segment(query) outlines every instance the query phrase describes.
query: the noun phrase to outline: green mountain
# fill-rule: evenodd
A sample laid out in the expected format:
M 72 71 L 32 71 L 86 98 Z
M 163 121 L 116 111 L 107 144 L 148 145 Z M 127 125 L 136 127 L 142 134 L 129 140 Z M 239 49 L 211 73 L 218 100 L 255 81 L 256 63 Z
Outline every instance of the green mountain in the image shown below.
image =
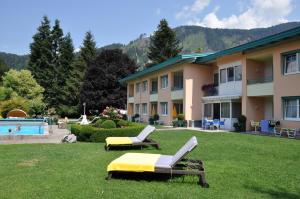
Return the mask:
M 175 32 L 176 30 L 177 37 L 181 42 L 183 48 L 182 53 L 190 53 L 202 51 L 205 52 L 212 52 L 221 50 L 232 47 L 267 36 L 281 32 L 295 27 L 300 26 L 300 22 L 290 22 L 266 28 L 260 28 L 247 30 L 243 29 L 216 29 L 197 26 L 182 26 L 174 28 Z M 149 37 L 145 34 L 141 34 L 138 38 L 130 42 L 126 45 L 118 43 L 111 44 L 103 47 L 99 48 L 99 52 L 103 49 L 111 49 L 120 48 L 139 64 L 141 66 L 140 69 L 142 69 L 144 65 L 148 63 L 149 59 L 147 57 L 147 51 L 149 44 Z M 3 53 L 0 52 L 0 56 L 6 63 L 8 65 L 13 68 L 19 69 L 25 66 L 28 59 L 27 55 L 20 56 L 15 54 Z
M 174 28 L 175 32 L 176 30 L 177 37 L 181 42 L 183 48 L 181 53 L 190 53 L 202 51 L 203 52 L 212 52 L 221 50 L 232 47 L 251 41 L 255 40 L 290 29 L 295 27 L 300 26 L 300 22 L 290 22 L 266 28 L 260 28 L 247 30 L 243 29 L 216 29 L 197 26 L 182 26 Z M 132 58 L 135 59 L 142 68 L 149 61 L 147 57 L 147 49 L 149 45 L 149 38 L 143 33 L 140 37 L 121 48 Z
M 23 68 L 25 67 L 28 60 L 28 55 L 18 55 L 10 53 L 0 52 L 0 58 L 11 68 L 18 69 L 18 70 Z

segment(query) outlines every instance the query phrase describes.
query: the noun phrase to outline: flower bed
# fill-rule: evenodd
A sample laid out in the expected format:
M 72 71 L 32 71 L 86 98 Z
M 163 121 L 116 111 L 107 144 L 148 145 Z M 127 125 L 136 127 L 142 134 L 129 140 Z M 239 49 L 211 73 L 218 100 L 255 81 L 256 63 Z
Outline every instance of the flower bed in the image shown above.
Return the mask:
M 71 125 L 71 132 L 77 136 L 77 140 L 79 141 L 92 142 L 105 142 L 106 137 L 133 137 L 138 135 L 142 130 L 145 126 L 146 125 L 135 123 L 130 123 L 130 125 L 126 127 L 120 128 L 109 128 L 111 129 L 98 128 L 91 125 L 83 125 L 75 124 Z

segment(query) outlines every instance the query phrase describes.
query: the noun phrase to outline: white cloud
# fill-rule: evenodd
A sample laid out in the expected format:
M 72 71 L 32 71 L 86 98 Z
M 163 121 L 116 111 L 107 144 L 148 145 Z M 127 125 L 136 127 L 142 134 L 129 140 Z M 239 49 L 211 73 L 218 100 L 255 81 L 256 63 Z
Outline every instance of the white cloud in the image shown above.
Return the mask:
M 77 52 L 75 53 L 80 52 L 80 48 L 75 48 L 74 52 Z
M 278 24 L 279 23 L 288 22 L 287 17 L 291 12 L 293 8 L 292 4 L 292 0 L 252 0 L 248 8 L 247 8 L 241 13 L 237 15 L 234 14 L 228 17 L 223 18 L 219 18 L 217 15 L 218 8 L 204 16 L 202 19 L 196 18 L 198 17 L 189 18 L 188 23 L 190 25 L 198 25 L 207 27 L 218 28 L 232 28 L 249 29 L 253 28 L 266 27 Z
M 197 13 L 201 12 L 204 8 L 208 6 L 210 2 L 210 0 L 195 0 L 193 4 L 189 6 L 184 6 L 181 11 L 176 14 L 175 16 L 177 19 L 184 18 L 188 18 L 192 16 Z

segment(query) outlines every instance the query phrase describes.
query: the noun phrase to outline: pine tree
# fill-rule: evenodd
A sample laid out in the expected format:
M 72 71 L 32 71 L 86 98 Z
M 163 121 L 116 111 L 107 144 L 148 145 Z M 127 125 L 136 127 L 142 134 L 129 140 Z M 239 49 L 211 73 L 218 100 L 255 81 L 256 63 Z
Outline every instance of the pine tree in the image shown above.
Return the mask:
M 80 55 L 84 62 L 87 64 L 91 63 L 96 57 L 97 51 L 96 47 L 96 43 L 95 42 L 92 34 L 91 31 L 87 31 L 89 32 L 86 32 L 85 37 L 83 43 L 83 47 L 81 48 Z
M 44 96 L 49 108 L 58 108 L 62 102 L 63 97 L 64 93 L 63 89 L 66 84 L 66 80 L 69 79 L 71 69 L 74 57 L 74 49 L 71 37 L 69 33 L 64 37 L 63 31 L 60 25 L 59 20 L 55 20 L 55 23 L 51 31 L 50 23 L 49 19 L 45 16 L 42 21 L 39 27 L 37 33 L 33 37 L 33 41 L 30 46 L 31 52 L 29 58 L 28 68 L 32 73 L 35 78 L 40 85 L 45 88 Z
M 66 83 L 64 95 L 64 107 L 61 108 L 64 109 L 65 115 L 73 116 L 79 114 L 79 100 L 81 88 L 86 70 L 88 64 L 92 63 L 95 59 L 97 51 L 95 42 L 92 34 L 89 30 L 89 32 L 87 32 L 84 39 L 83 44 L 78 55 L 74 60 L 72 67 L 71 73 Z
M 51 50 L 52 58 L 50 66 L 51 67 L 51 71 L 49 71 L 48 76 L 52 78 L 49 79 L 49 84 L 45 92 L 46 97 L 46 101 L 50 107 L 58 108 L 58 107 L 60 103 L 62 93 L 60 89 L 62 85 L 61 81 L 65 81 L 62 77 L 63 67 L 60 63 L 61 52 L 61 47 L 63 43 L 63 31 L 61 27 L 60 26 L 60 22 L 56 18 L 54 26 L 52 28 L 50 38 L 51 36 Z
M 96 59 L 94 63 L 88 65 L 81 91 L 80 96 L 80 100 L 81 104 L 86 101 L 87 106 L 87 110 L 96 110 L 101 111 L 107 106 L 113 106 L 119 108 L 125 108 L 127 94 L 125 86 L 119 83 L 119 79 L 120 79 L 132 73 L 136 70 L 136 63 L 128 57 L 128 55 L 123 53 L 120 49 L 114 49 L 112 50 L 103 50 Z
M 53 58 L 52 63 L 55 65 L 57 65 L 59 56 L 59 49 L 61 44 L 63 40 L 63 31 L 61 27 L 60 26 L 60 21 L 56 19 L 53 27 L 51 33 L 52 49 L 52 54 Z
M 56 66 L 59 72 L 57 74 L 57 81 L 53 90 L 56 91 L 55 103 L 60 110 L 62 105 L 67 105 L 69 100 L 64 97 L 70 92 L 66 86 L 66 80 L 70 79 L 72 69 L 72 65 L 74 60 L 74 48 L 70 33 L 68 33 L 62 40 L 58 50 L 58 55 L 57 66 Z M 72 95 L 71 93 L 67 95 Z
M 33 37 L 33 41 L 30 45 L 30 52 L 28 66 L 27 66 L 38 83 L 40 85 L 45 88 L 49 88 L 47 87 L 51 86 L 52 76 L 54 75 L 50 75 L 53 73 L 52 68 L 52 42 L 51 37 L 50 22 L 46 15 L 44 16 L 40 26 L 38 27 L 37 32 Z M 47 91 L 49 90 L 47 89 L 46 90 L 44 94 L 46 101 L 51 97 Z
M 176 56 L 180 53 L 182 49 L 179 45 L 179 40 L 176 39 L 176 33 L 168 26 L 168 22 L 164 19 L 162 19 L 159 24 L 156 31 L 155 31 L 153 36 L 150 37 L 150 43 L 148 55 L 148 58 L 155 64 L 162 62 L 172 57 Z

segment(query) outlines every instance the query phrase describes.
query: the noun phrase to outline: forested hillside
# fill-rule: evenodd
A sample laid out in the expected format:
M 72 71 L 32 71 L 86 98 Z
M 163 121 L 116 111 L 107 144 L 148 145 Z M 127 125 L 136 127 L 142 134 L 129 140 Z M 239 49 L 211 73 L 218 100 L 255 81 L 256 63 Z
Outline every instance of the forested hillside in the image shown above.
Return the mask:
M 182 26 L 174 28 L 175 32 L 176 30 L 177 37 L 180 41 L 183 48 L 181 53 L 189 53 L 202 51 L 207 52 L 212 52 L 221 50 L 232 47 L 251 41 L 273 34 L 274 34 L 299 26 L 300 26 L 300 22 L 290 22 L 282 24 L 267 28 L 249 29 L 251 30 L 239 29 L 215 29 L 197 26 Z M 99 48 L 99 52 L 103 49 L 114 49 L 118 48 L 121 49 L 137 62 L 138 65 L 143 66 L 149 61 L 147 57 L 147 52 L 149 44 L 149 37 L 146 36 L 146 34 L 141 34 L 137 39 L 133 40 L 126 45 L 117 43 L 109 45 Z M 24 67 L 28 59 L 27 55 L 20 56 L 18 55 L 0 52 L 0 56 L 5 62 L 9 66 L 13 68 L 19 69 Z

